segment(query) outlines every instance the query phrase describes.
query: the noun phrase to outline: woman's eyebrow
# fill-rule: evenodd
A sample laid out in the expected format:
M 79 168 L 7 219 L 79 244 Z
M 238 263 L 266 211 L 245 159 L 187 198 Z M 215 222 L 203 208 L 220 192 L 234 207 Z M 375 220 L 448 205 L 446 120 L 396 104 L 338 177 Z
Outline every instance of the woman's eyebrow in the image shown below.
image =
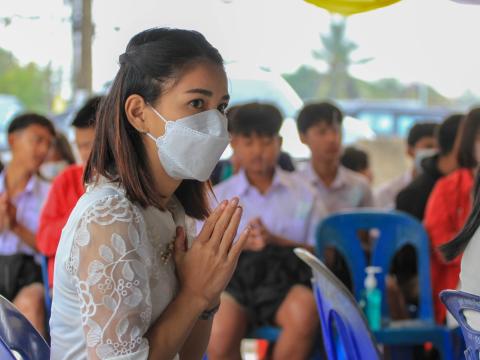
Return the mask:
M 187 91 L 186 92 L 186 93 L 193 94 L 200 94 L 208 97 L 212 97 L 213 96 L 213 92 L 209 90 L 201 88 L 195 88 Z M 228 94 L 227 94 L 222 97 L 223 100 L 228 100 L 230 99 L 230 95 Z
M 194 93 L 201 94 L 206 96 L 211 97 L 213 96 L 213 92 L 209 90 L 200 88 L 194 88 L 196 89 L 191 89 L 185 92 L 188 93 Z

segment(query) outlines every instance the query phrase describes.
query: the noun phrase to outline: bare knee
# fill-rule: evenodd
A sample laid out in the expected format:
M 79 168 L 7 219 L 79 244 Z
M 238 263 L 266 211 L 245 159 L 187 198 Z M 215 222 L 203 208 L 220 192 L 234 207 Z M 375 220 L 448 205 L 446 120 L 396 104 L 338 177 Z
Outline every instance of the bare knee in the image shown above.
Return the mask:
M 245 335 L 247 327 L 247 316 L 245 310 L 232 298 L 228 295 L 222 297 L 220 308 L 214 319 L 208 348 L 209 359 L 218 359 L 235 358 L 234 354 L 240 354 L 240 345 L 241 341 Z
M 289 292 L 278 310 L 276 318 L 279 325 L 286 331 L 290 330 L 301 336 L 310 336 L 316 331 L 319 325 L 319 320 L 314 297 L 313 292 L 305 286 L 294 286 Z
M 40 283 L 35 283 L 22 288 L 13 301 L 14 305 L 23 313 L 43 314 L 44 298 L 43 287 Z

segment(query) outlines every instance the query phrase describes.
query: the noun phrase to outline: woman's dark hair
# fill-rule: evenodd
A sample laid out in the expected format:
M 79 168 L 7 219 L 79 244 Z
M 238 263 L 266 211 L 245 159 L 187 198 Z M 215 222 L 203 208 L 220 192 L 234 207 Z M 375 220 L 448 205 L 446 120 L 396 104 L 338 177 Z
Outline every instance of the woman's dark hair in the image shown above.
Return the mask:
M 449 242 L 440 247 L 441 252 L 448 261 L 452 260 L 463 252 L 480 225 L 480 174 L 477 170 L 473 192 L 473 208 L 464 227 L 456 237 Z M 465 142 L 470 142 L 470 153 L 468 159 L 470 161 L 470 168 L 474 168 L 477 164 L 477 163 L 473 154 L 473 150 L 480 123 L 480 108 L 477 108 L 470 111 L 464 120 L 464 124 L 462 136 L 462 142 L 460 151 L 461 153 Z M 465 148 L 464 154 L 465 158 L 468 155 Z M 459 158 L 461 159 L 461 154 Z
M 130 95 L 135 94 L 142 96 L 147 103 L 154 103 L 166 89 L 166 83 L 176 79 L 190 66 L 200 62 L 210 62 L 223 67 L 223 60 L 217 49 L 212 46 L 200 32 L 165 28 L 154 28 L 142 32 L 134 36 L 129 42 L 125 53 L 120 56 L 120 68 L 105 99 L 101 102 L 97 112 L 96 133 L 92 151 L 85 170 L 84 181 L 88 183 L 95 182 L 100 175 L 121 185 L 125 190 L 128 198 L 144 207 L 152 205 L 162 209 L 161 198 L 155 188 L 141 134 L 128 121 L 124 108 L 125 102 Z M 209 209 L 207 195 L 211 185 L 194 180 L 183 180 L 175 194 L 185 209 L 186 214 L 197 219 L 204 219 L 209 215 Z
M 439 150 L 440 155 L 446 155 L 450 154 L 454 147 L 458 132 L 463 119 L 464 119 L 464 115 L 460 114 L 453 114 L 446 118 L 440 125 L 437 129 L 436 134 Z
M 476 139 L 480 131 L 480 108 L 475 108 L 470 111 L 466 116 L 464 121 L 458 157 L 458 162 L 460 167 L 465 168 L 474 169 L 477 165 L 477 161 L 474 155 L 474 148 Z
M 71 147 L 66 136 L 62 133 L 57 131 L 54 144 L 55 148 L 55 149 L 62 159 L 63 160 L 65 161 L 70 165 L 74 164 L 76 161 Z

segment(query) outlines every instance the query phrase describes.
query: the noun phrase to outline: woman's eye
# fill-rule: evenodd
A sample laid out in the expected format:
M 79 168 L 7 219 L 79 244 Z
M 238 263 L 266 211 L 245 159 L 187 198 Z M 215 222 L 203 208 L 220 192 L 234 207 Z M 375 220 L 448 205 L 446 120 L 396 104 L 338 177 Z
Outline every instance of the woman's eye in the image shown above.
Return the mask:
M 197 100 L 192 100 L 190 103 L 190 105 L 197 109 L 201 109 L 204 105 L 204 101 L 201 99 L 195 99 Z

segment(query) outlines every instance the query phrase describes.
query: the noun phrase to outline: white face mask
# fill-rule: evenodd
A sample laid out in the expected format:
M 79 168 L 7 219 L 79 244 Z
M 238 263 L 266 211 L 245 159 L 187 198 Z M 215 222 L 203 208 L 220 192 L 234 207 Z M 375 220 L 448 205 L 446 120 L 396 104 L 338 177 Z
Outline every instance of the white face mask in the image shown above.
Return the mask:
M 68 165 L 69 164 L 65 161 L 61 160 L 62 161 L 58 161 L 46 162 L 41 165 L 39 171 L 41 175 L 45 178 L 50 181 L 52 180 L 64 170 Z
M 156 143 L 159 159 L 167 174 L 177 180 L 192 179 L 202 181 L 206 181 L 210 176 L 213 170 L 229 142 L 229 136 L 227 128 L 227 119 L 221 112 L 215 109 L 206 111 L 174 121 L 168 121 L 155 109 L 151 107 L 155 114 L 165 122 L 165 134 L 157 138 L 149 133 L 146 134 Z
M 414 162 L 415 170 L 417 174 L 421 174 L 423 172 L 423 168 L 422 164 L 425 159 L 433 156 L 437 154 L 438 150 L 434 148 L 432 149 L 418 149 L 415 153 L 415 157 Z

